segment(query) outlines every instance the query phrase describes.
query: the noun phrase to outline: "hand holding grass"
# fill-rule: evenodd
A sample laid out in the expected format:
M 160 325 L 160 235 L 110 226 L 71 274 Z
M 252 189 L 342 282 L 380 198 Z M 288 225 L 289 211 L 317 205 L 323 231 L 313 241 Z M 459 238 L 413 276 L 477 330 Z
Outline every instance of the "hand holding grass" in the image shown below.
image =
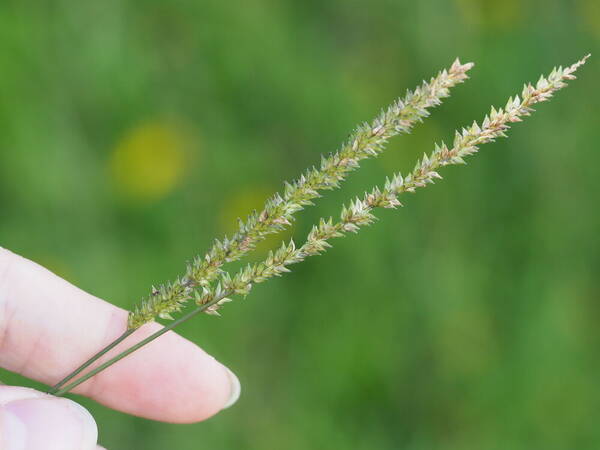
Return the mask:
M 41 382 L 50 384 L 70 371 L 72 367 L 109 342 L 127 325 L 127 312 L 80 290 L 35 263 L 0 248 L 0 366 Z M 195 422 L 211 416 L 234 402 L 239 395 L 239 381 L 229 370 L 194 344 L 171 332 L 117 366 L 74 390 L 112 408 L 131 414 L 155 420 L 178 423 Z M 38 448 L 68 450 L 95 449 L 97 432 L 93 419 L 83 408 L 70 401 L 20 387 L 0 386 L 0 448 Z M 161 327 L 155 323 L 146 326 L 130 337 L 135 342 Z M 25 447 L 16 446 L 25 439 L 27 443 Z M 124 341 L 122 349 L 129 345 Z

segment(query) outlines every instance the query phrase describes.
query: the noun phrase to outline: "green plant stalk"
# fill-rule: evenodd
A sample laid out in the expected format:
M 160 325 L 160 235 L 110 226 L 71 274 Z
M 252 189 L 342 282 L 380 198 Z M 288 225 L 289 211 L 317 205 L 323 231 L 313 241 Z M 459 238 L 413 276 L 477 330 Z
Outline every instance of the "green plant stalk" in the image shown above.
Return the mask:
M 122 359 L 141 348 L 172 329 L 209 308 L 223 298 L 215 298 L 214 301 L 197 307 L 185 315 L 170 323 L 144 339 L 115 356 L 69 384 L 55 391 L 50 393 L 58 397 L 62 396 L 89 379 L 101 372 Z M 223 297 L 228 294 L 224 293 Z M 136 331 L 131 329 L 131 332 Z M 73 375 L 72 378 L 77 375 Z
M 57 391 L 70 380 L 78 375 L 87 368 L 123 341 L 136 330 L 128 329 L 108 345 L 101 350 L 96 353 L 80 366 L 52 387 L 48 392 L 49 394 L 53 394 Z

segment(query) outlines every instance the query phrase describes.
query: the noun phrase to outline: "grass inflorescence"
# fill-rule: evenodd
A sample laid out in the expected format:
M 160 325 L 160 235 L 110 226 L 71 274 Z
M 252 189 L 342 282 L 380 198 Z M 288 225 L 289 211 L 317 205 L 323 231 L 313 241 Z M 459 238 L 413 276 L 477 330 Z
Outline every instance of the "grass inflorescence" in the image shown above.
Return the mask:
M 219 316 L 219 310 L 236 295 L 246 296 L 256 284 L 290 271 L 289 266 L 321 253 L 331 246 L 331 240 L 359 230 L 375 220 L 374 211 L 379 208 L 395 208 L 401 205 L 399 198 L 403 193 L 411 193 L 442 178 L 438 171 L 445 166 L 463 164 L 466 158 L 476 153 L 481 145 L 502 137 L 512 124 L 520 121 L 533 112 L 533 105 L 550 99 L 555 92 L 566 86 L 567 81 L 575 79 L 574 73 L 587 59 L 589 55 L 570 66 L 555 68 L 547 77 L 542 76 L 536 84 L 526 84 L 519 95 L 509 98 L 504 108 L 493 108 L 481 121 L 456 131 L 452 144 L 438 143 L 431 152 L 422 156 L 411 171 L 405 174 L 397 173 L 378 186 L 342 207 L 338 218 L 324 218 L 314 225 L 302 245 L 298 245 L 292 240 L 271 251 L 264 261 L 246 266 L 233 274 L 224 270 L 224 264 L 241 259 L 254 249 L 256 245 L 268 235 L 279 232 L 291 224 L 295 214 L 321 195 L 322 191 L 338 188 L 349 173 L 359 167 L 360 161 L 380 154 L 391 137 L 410 132 L 413 126 L 429 115 L 429 109 L 440 104 L 443 98 L 448 97 L 450 89 L 468 78 L 466 73 L 473 67 L 473 63 L 463 64 L 457 59 L 448 70 L 444 70 L 382 111 L 373 122 L 359 126 L 337 152 L 322 158 L 319 166 L 308 170 L 296 180 L 284 185 L 284 189 L 267 200 L 261 212 L 255 211 L 244 220 L 240 220 L 237 232 L 232 236 L 217 240 L 205 255 L 194 258 L 187 266 L 186 272 L 181 277 L 152 289 L 151 293 L 130 312 L 127 328 L 121 337 L 106 347 L 55 386 L 51 392 L 61 395 L 186 320 L 202 312 Z M 158 317 L 171 320 L 192 298 L 196 305 L 194 309 L 152 335 L 112 358 L 75 381 L 67 383 L 138 328 Z
M 173 281 L 152 289 L 151 293 L 130 313 L 128 327 L 133 330 L 157 318 L 170 319 L 172 313 L 180 311 L 198 288 L 205 289 L 222 273 L 221 268 L 224 264 L 238 260 L 254 249 L 257 243 L 269 235 L 280 231 L 291 224 L 294 214 L 320 196 L 320 191 L 336 189 L 350 172 L 358 168 L 360 161 L 379 155 L 390 138 L 398 134 L 409 133 L 414 126 L 429 115 L 429 109 L 440 104 L 443 98 L 448 97 L 450 89 L 468 78 L 466 73 L 473 67 L 472 63 L 463 64 L 457 59 L 448 70 L 442 70 L 439 74 L 396 101 L 376 117 L 373 122 L 360 125 L 338 151 L 322 158 L 319 166 L 310 168 L 295 181 L 285 183 L 283 192 L 277 193 L 267 200 L 261 212 L 255 211 L 244 220 L 239 219 L 238 230 L 233 236 L 216 240 L 206 255 L 194 258 L 187 266 L 185 275 Z

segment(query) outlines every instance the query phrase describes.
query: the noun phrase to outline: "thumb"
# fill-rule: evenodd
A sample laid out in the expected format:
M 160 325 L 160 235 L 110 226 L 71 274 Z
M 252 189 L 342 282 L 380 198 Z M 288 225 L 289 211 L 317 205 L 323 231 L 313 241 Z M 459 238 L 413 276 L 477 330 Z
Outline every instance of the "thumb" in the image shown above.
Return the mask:
M 7 386 L 0 386 L 0 449 L 7 450 L 95 450 L 97 439 L 97 425 L 88 411 L 78 404 L 67 399 L 54 397 L 28 388 Z

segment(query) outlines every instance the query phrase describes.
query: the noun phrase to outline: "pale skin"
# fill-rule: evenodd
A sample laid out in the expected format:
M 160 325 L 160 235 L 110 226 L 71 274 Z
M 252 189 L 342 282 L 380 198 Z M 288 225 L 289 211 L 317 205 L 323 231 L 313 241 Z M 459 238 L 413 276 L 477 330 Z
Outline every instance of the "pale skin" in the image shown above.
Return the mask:
M 93 354 L 120 335 L 126 327 L 127 312 L 81 290 L 33 262 L 0 247 L 0 367 L 50 385 L 57 382 Z M 115 410 L 154 420 L 175 423 L 191 423 L 201 421 L 229 406 L 239 398 L 239 382 L 232 372 L 193 343 L 172 332 L 168 333 L 77 387 L 73 392 L 88 397 Z M 68 399 L 58 398 L 27 388 L 12 386 L 0 386 L 0 450 L 97 450 L 97 427 L 91 415 L 82 407 Z M 156 331 L 161 326 L 153 322 L 139 329 L 114 351 L 121 350 Z

